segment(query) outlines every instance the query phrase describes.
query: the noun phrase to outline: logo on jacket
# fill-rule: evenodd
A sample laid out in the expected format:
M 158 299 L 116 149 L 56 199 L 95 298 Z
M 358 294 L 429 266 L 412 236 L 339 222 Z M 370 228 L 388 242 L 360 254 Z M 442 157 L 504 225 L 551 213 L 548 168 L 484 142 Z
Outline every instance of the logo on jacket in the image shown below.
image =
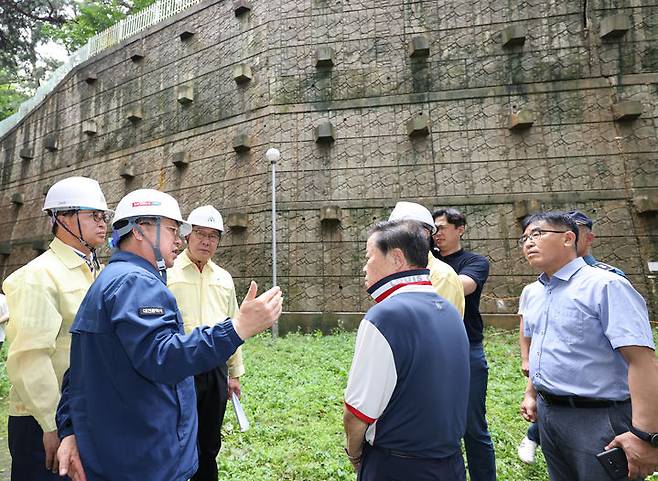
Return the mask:
M 140 317 L 149 316 L 157 316 L 164 315 L 164 309 L 160 307 L 141 307 L 138 309 L 138 313 Z

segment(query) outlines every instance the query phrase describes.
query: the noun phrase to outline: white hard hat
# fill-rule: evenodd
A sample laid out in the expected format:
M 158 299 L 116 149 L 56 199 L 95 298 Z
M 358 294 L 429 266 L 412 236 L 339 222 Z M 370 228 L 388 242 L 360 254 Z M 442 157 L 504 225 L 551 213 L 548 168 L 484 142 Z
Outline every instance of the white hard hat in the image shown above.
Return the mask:
M 206 205 L 195 208 L 188 216 L 187 222 L 193 226 L 197 226 L 211 228 L 223 232 L 224 230 L 223 219 L 219 211 L 210 205 Z
M 112 226 L 116 229 L 116 225 L 119 221 L 133 219 L 141 217 L 162 217 L 171 219 L 178 222 L 180 226 L 180 236 L 187 236 L 191 231 L 191 225 L 183 220 L 178 203 L 171 195 L 154 189 L 140 189 L 129 193 L 120 200 L 117 206 L 112 222 Z
M 395 206 L 389 217 L 388 221 L 409 220 L 417 221 L 425 225 L 430 229 L 433 234 L 437 230 L 431 213 L 427 208 L 419 204 L 405 201 L 400 201 Z
M 44 202 L 43 211 L 87 210 L 95 210 L 111 212 L 108 208 L 105 198 L 98 182 L 94 179 L 83 177 L 69 177 L 57 182 L 49 188 Z

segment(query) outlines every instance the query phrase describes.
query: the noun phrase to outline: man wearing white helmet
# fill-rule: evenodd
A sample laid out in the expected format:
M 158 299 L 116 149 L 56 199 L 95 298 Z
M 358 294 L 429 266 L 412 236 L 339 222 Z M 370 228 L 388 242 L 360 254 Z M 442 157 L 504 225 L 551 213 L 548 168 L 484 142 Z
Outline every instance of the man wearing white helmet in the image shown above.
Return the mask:
M 182 219 L 178 203 L 168 194 L 150 189 L 140 189 L 125 196 L 118 204 L 113 221 L 113 244 L 117 249 L 86 295 L 71 328 L 71 364 L 63 383 L 62 395 L 57 414 L 57 425 L 62 442 L 58 452 L 61 474 L 69 474 L 73 479 L 112 480 L 184 481 L 189 479 L 198 469 L 196 400 L 193 375 L 211 370 L 224 363 L 246 339 L 270 327 L 280 314 L 282 307 L 281 290 L 275 287 L 256 298 L 257 285 L 252 283 L 236 317 L 229 321 L 219 317 L 216 324 L 197 328 L 185 335 L 182 316 L 173 294 L 166 286 L 166 269 L 172 267 L 182 244 L 181 236 L 190 234 L 191 226 Z
M 411 220 L 416 221 L 423 225 L 427 231 L 428 236 L 430 240 L 430 251 L 428 255 L 428 269 L 430 269 L 430 279 L 435 290 L 440 296 L 444 298 L 454 306 L 463 318 L 464 313 L 465 301 L 463 285 L 453 268 L 446 263 L 436 258 L 434 254 L 435 250 L 432 236 L 436 229 L 432 216 L 429 210 L 420 204 L 404 201 L 400 201 L 395 206 L 389 217 L 389 221 L 406 220 Z
M 230 274 L 212 261 L 224 230 L 222 215 L 212 205 L 205 205 L 194 209 L 189 215 L 187 221 L 192 227 L 191 233 L 186 237 L 187 247 L 176 259 L 172 268 L 168 269 L 167 276 L 168 287 L 174 294 L 183 318 L 183 322 L 186 334 L 198 327 L 215 324 L 218 319 L 235 318 L 239 311 L 233 279 Z M 221 447 L 221 429 L 228 398 L 233 392 L 239 397 L 241 393 L 240 378 L 244 373 L 241 347 L 232 355 L 227 363 L 195 376 L 195 387 L 197 396 L 199 468 L 191 481 L 214 481 L 218 479 L 216 459 Z
M 12 463 L 12 480 L 45 480 L 58 479 L 56 453 L 59 443 L 56 430 L 55 417 L 63 375 L 68 367 L 71 336 L 69 330 L 79 306 L 100 267 L 96 258 L 95 249 L 104 243 L 109 211 L 103 194 L 96 180 L 82 177 L 70 177 L 55 183 L 48 191 L 43 208 L 50 218 L 54 238 L 47 251 L 9 276 L 3 284 L 11 316 L 7 326 L 9 347 L 6 367 L 12 386 L 9 397 L 8 437 Z

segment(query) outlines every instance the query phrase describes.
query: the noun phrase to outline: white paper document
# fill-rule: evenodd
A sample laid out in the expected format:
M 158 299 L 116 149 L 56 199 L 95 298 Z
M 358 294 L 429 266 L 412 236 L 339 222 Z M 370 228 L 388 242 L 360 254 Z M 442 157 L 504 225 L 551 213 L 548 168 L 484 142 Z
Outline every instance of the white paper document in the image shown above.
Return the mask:
M 241 432 L 246 432 L 249 428 L 249 422 L 243 409 L 239 399 L 235 393 L 232 393 L 231 399 L 236 416 Z

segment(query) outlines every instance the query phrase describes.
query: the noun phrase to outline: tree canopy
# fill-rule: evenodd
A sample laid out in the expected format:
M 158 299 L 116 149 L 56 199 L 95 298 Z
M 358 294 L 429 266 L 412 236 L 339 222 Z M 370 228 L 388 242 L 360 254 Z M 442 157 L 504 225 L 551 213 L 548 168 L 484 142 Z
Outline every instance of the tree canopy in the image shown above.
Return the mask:
M 32 94 L 41 81 L 53 70 L 57 67 L 57 62 L 40 54 L 37 48 L 50 42 L 54 42 L 64 46 L 70 54 L 85 44 L 91 37 L 116 23 L 125 17 L 153 4 L 156 0 L 0 0 L 0 120 L 14 112 L 22 99 Z
M 127 16 L 137 12 L 153 4 L 157 0 L 133 0 L 129 1 L 113 0 L 106 0 L 96 1 L 85 0 L 75 3 L 75 15 L 71 20 L 66 22 L 60 27 L 51 24 L 46 27 L 46 34 L 48 38 L 64 45 L 70 54 L 84 45 L 94 35 L 108 28 Z
M 0 0 L 0 67 L 5 73 L 17 75 L 22 70 L 28 69 L 38 62 L 37 46 L 48 41 L 44 36 L 43 25 L 60 26 L 67 21 L 67 10 L 70 6 L 71 0 Z

